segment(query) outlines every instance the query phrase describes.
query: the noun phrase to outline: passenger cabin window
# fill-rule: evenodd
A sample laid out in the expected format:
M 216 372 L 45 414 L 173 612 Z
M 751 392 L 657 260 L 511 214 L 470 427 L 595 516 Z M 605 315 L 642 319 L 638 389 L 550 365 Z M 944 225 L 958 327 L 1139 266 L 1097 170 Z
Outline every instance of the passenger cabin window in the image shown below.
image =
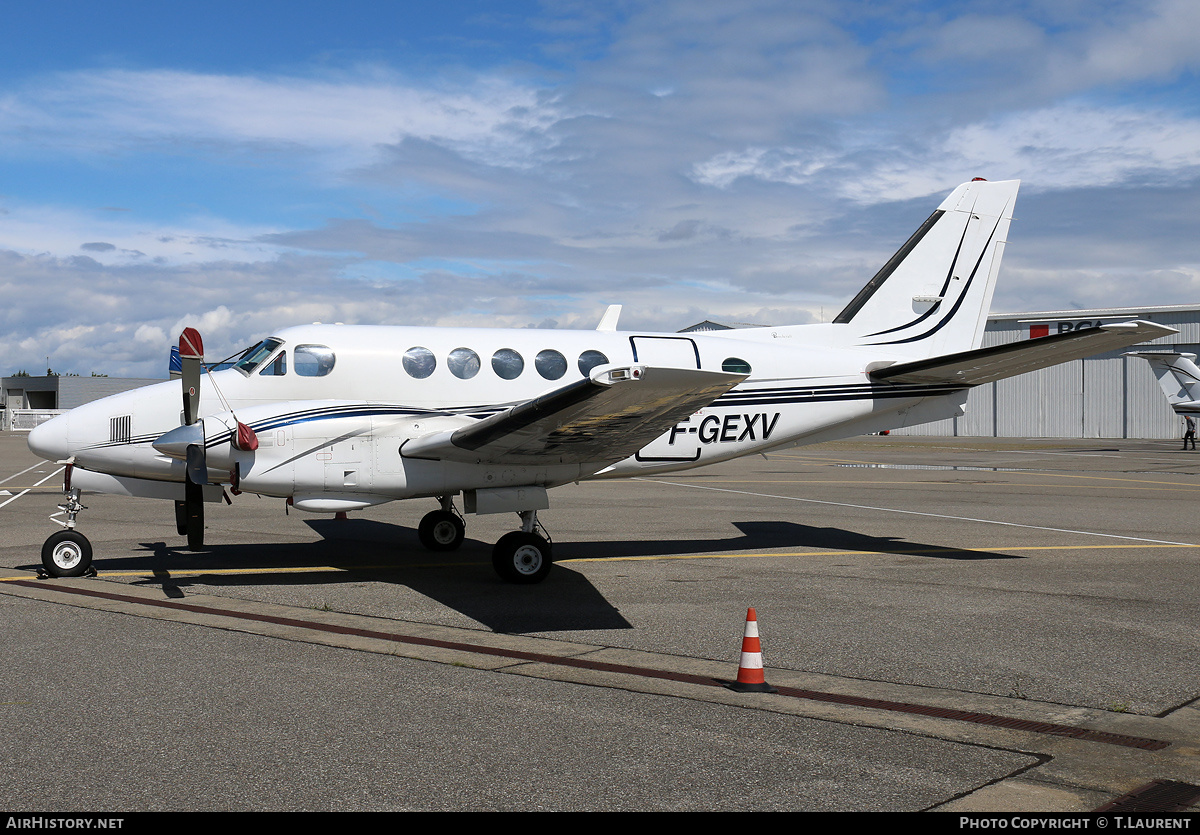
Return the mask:
M 472 378 L 477 374 L 481 366 L 480 358 L 472 349 L 460 347 L 451 351 L 447 360 L 447 365 L 453 375 L 463 380 Z
M 402 365 L 406 373 L 415 378 L 420 379 L 428 378 L 436 370 L 437 361 L 433 353 L 427 347 L 415 346 L 406 351 L 402 359 Z
M 274 358 L 262 366 L 260 371 L 258 372 L 260 376 L 284 376 L 287 372 L 287 368 L 286 351 L 280 351 Z
M 321 377 L 330 373 L 334 366 L 336 359 L 332 350 L 326 346 L 320 345 L 297 345 L 293 351 L 293 360 L 296 374 L 305 377 Z
M 589 376 L 591 370 L 598 366 L 606 364 L 610 361 L 604 354 L 599 351 L 593 350 L 587 350 L 580 355 L 578 361 L 578 367 L 582 375 L 586 377 Z
M 491 361 L 494 372 L 501 378 L 507 380 L 516 379 L 522 373 L 524 366 L 524 360 L 520 353 L 512 349 L 502 348 L 494 353 Z
M 243 373 L 248 375 L 254 372 L 256 368 L 283 344 L 282 340 L 274 338 L 269 338 L 248 349 L 233 366 Z
M 751 374 L 751 367 L 749 363 L 742 359 L 734 357 L 728 357 L 722 363 L 722 370 L 729 373 L 747 374 Z
M 551 349 L 547 349 L 539 352 L 535 357 L 534 364 L 537 371 L 542 377 L 548 380 L 558 380 L 566 373 L 568 366 L 566 358 L 558 351 Z

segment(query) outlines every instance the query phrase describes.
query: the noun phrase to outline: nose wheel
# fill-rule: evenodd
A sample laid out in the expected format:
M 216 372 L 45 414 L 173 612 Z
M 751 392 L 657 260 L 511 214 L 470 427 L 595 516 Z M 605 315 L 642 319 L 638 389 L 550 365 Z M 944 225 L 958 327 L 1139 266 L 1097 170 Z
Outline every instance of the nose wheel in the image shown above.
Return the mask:
M 85 536 L 73 530 L 64 530 L 51 535 L 45 542 L 41 552 L 43 567 L 46 575 L 53 577 L 79 577 L 90 573 L 92 558 L 92 546 Z
M 59 512 L 51 515 L 50 519 L 66 529 L 53 534 L 44 542 L 41 552 L 43 571 L 40 577 L 76 577 L 95 574 L 92 564 L 92 547 L 88 539 L 75 529 L 77 514 L 87 508 L 80 502 L 81 490 L 71 487 L 71 472 L 73 464 L 68 462 L 65 469 L 63 490 L 67 499 L 58 506 Z M 65 521 L 55 518 L 65 514 Z

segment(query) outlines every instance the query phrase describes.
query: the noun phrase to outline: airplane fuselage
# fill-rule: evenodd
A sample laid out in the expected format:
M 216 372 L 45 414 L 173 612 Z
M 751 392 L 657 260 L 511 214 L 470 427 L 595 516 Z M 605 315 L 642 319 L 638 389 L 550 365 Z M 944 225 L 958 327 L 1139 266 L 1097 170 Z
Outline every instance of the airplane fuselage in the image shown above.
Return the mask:
M 211 483 L 231 483 L 234 469 L 239 490 L 292 499 L 303 509 L 333 511 L 419 496 L 440 496 L 469 490 L 522 485 L 549 487 L 592 477 L 621 477 L 683 469 L 782 447 L 933 420 L 960 413 L 966 390 L 947 386 L 900 386 L 871 382 L 866 370 L 897 359 L 875 349 L 829 348 L 838 326 L 816 325 L 685 334 L 545 330 L 461 329 L 311 325 L 285 329 L 269 340 L 258 361 L 204 375 L 200 398 Z M 750 374 L 745 381 L 620 462 L 556 464 L 551 458 L 528 467 L 406 457 L 404 443 L 437 431 L 463 426 L 586 376 L 594 366 L 635 364 Z M 155 449 L 154 442 L 181 423 L 179 383 L 171 381 L 116 395 L 78 408 L 40 429 L 31 442 L 46 457 L 73 455 L 78 468 L 117 477 L 183 483 L 185 462 Z M 227 440 L 236 418 L 254 429 L 260 446 L 252 456 L 233 448 Z

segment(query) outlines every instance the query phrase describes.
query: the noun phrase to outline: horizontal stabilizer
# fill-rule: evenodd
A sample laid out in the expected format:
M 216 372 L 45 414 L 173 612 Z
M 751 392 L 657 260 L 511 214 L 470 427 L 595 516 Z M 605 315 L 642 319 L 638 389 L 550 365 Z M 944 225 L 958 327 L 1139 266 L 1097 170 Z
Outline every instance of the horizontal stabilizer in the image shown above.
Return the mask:
M 914 362 L 899 363 L 870 373 L 873 380 L 903 384 L 960 384 L 964 386 L 975 386 L 1100 353 L 1122 348 L 1178 332 L 1175 328 L 1141 320 L 1104 325 L 997 346 L 956 353 Z
M 1189 353 L 1169 353 L 1161 352 L 1133 352 L 1125 355 L 1139 357 L 1148 361 L 1169 403 L 1176 412 L 1195 413 L 1200 408 L 1200 368 L 1196 364 L 1196 355 Z
M 744 380 L 747 375 L 689 369 L 638 366 L 604 366 L 593 371 L 591 378 L 573 383 L 469 425 L 410 440 L 400 449 L 403 456 L 475 463 L 516 464 L 588 463 L 606 465 L 626 458 L 697 410 L 705 406 Z

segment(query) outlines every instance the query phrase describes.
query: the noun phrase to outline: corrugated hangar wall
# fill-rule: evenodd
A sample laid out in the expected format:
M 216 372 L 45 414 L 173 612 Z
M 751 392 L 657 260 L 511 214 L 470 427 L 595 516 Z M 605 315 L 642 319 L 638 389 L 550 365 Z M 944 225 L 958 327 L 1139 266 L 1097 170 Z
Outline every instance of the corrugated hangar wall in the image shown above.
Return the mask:
M 1143 319 L 1177 328 L 1179 333 L 1140 345 L 1079 360 L 971 389 L 964 416 L 898 430 L 891 434 L 981 437 L 1144 438 L 1174 438 L 1182 436 L 1181 419 L 1173 413 L 1146 360 L 1124 354 L 1147 350 L 1200 354 L 1200 305 L 990 315 L 982 344 L 986 347 L 1102 324 Z

